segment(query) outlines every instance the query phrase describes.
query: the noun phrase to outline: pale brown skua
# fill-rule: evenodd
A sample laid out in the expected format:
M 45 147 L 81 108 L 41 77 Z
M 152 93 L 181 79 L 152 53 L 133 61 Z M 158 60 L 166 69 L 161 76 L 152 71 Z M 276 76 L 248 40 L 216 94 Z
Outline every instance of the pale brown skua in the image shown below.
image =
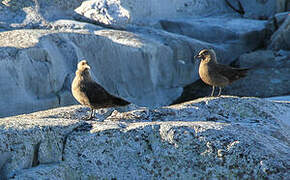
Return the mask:
M 129 104 L 130 104 L 130 102 L 115 96 L 109 93 L 100 85 L 93 80 L 90 74 L 90 67 L 86 60 L 83 60 L 78 63 L 76 72 L 75 73 L 75 77 L 72 83 L 71 90 L 72 88 L 72 93 L 75 99 L 81 104 L 90 108 L 91 112 L 88 118 L 86 119 L 92 119 L 93 117 L 94 111 L 95 109 L 104 108 L 116 107 L 125 106 Z
M 246 76 L 247 72 L 250 69 L 246 68 L 236 68 L 218 63 L 215 51 L 212 49 L 203 49 L 194 57 L 201 60 L 199 68 L 199 75 L 203 82 L 213 87 L 212 90 L 211 96 L 215 95 L 214 94 L 215 87 L 219 87 L 219 91 L 218 96 L 222 95 L 221 94 L 222 88 L 237 80 Z

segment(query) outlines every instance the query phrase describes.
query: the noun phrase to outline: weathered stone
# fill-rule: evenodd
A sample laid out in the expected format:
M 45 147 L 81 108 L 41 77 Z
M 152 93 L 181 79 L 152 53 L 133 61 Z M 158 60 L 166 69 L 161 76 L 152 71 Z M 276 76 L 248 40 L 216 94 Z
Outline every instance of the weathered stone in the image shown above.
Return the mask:
M 55 0 L 51 1 L 43 0 L 16 0 L 18 1 L 12 0 L 4 0 L 0 5 L 0 20 L 3 24 L 3 28 L 7 29 L 24 28 L 50 28 L 50 22 L 60 19 L 72 19 L 75 13 L 73 10 L 81 4 L 82 0 L 75 0 L 63 1 Z
M 242 67 L 248 67 L 253 68 L 246 77 L 235 83 L 233 83 L 231 87 L 225 89 L 226 94 L 233 94 L 241 96 L 247 96 L 266 97 L 287 95 L 289 93 L 290 81 L 289 77 L 290 75 L 290 53 L 286 54 L 279 53 L 275 53 L 271 51 L 266 51 L 262 50 L 242 55 L 238 60 L 237 64 Z
M 88 18 L 94 21 L 102 23 L 108 25 L 113 25 L 119 27 L 125 27 L 129 22 L 130 16 L 129 11 L 122 7 L 121 2 L 122 1 L 116 0 L 105 0 L 101 1 L 97 0 L 88 0 L 83 2 L 81 6 L 75 9 L 75 11 L 79 14 Z
M 279 179 L 289 176 L 290 129 L 289 122 L 290 103 L 274 102 L 253 98 L 222 97 L 218 98 L 205 98 L 177 105 L 164 107 L 156 109 L 139 108 L 123 113 L 115 113 L 101 122 L 91 121 L 83 122 L 78 119 L 85 113 L 84 109 L 79 106 L 74 106 L 1 119 L 0 124 L 0 153 L 11 153 L 13 158 L 3 164 L 2 173 L 5 177 L 13 179 L 106 179 L 147 179 L 158 178 L 186 179 L 194 177 L 198 179 L 202 178 L 245 179 Z M 50 164 L 35 157 L 34 145 L 40 142 L 38 157 L 51 157 L 52 152 L 63 155 Z M 42 145 L 43 142 L 50 142 L 50 146 Z M 39 162 L 39 163 L 32 167 L 33 162 Z
M 286 50 L 290 50 L 290 17 L 289 13 L 286 19 L 285 19 L 283 23 L 276 32 L 272 35 L 269 46 L 267 47 L 270 49 L 277 50 L 282 49 Z
M 236 59 L 239 55 L 254 49 L 261 46 L 264 42 L 266 30 L 266 21 L 253 20 L 247 19 L 227 17 L 214 17 L 185 19 L 169 20 L 162 20 L 159 22 L 162 28 L 167 31 L 184 35 L 207 42 L 211 43 L 224 44 L 231 46 L 231 50 L 230 51 Z M 219 60 L 223 62 L 225 60 Z
M 144 105 L 153 106 L 165 104 L 169 104 L 181 94 L 183 86 L 197 79 L 196 73 L 198 64 L 187 66 L 178 63 L 179 58 L 190 62 L 194 52 L 205 46 L 215 48 L 219 54 L 225 54 L 223 46 L 214 46 L 207 43 L 176 35 L 157 30 L 143 29 L 134 33 L 122 31 L 100 29 L 91 27 L 87 30 L 77 29 L 65 29 L 65 27 L 70 26 L 69 23 L 63 27 L 59 26 L 55 23 L 54 27 L 59 30 L 21 30 L 9 31 L 0 33 L 1 38 L 0 43 L 1 47 L 0 76 L 1 93 L 0 100 L 0 117 L 6 116 L 14 114 L 25 113 L 48 108 L 75 103 L 70 92 L 70 86 L 76 67 L 77 62 L 85 57 L 92 66 L 92 71 L 98 82 L 110 92 L 129 100 L 137 104 Z
M 21 170 L 14 175 L 14 176 L 8 179 L 13 180 L 45 180 L 49 179 L 58 180 L 72 180 L 77 179 L 77 178 L 72 171 L 71 173 L 68 168 L 67 170 L 64 165 L 63 167 L 61 164 L 62 163 L 55 163 L 51 164 L 39 165 L 39 166 Z
M 226 0 L 227 3 L 228 1 L 228 5 L 232 7 L 233 10 L 247 18 L 262 19 L 267 19 L 267 18 L 272 16 L 276 13 L 285 11 L 285 5 L 287 0 Z
M 275 97 L 265 98 L 265 99 L 273 101 L 277 101 L 290 102 L 290 96 L 277 96 Z M 290 127 L 290 124 L 289 125 Z
M 70 85 L 78 61 L 84 58 L 93 66 L 92 70 L 98 82 L 110 92 L 120 96 L 139 105 L 153 106 L 166 105 L 171 103 L 181 95 L 184 86 L 198 80 L 198 61 L 192 61 L 193 56 L 202 48 L 214 48 L 221 63 L 229 64 L 242 54 L 256 48 L 262 43 L 265 29 L 265 21 L 235 19 L 231 18 L 223 20 L 216 18 L 206 18 L 202 20 L 197 19 L 193 22 L 188 22 L 189 26 L 177 31 L 188 32 L 181 35 L 169 33 L 161 30 L 149 28 L 131 28 L 129 32 L 103 29 L 88 23 L 82 23 L 70 20 L 60 20 L 50 24 L 53 30 L 19 30 L 0 33 L 1 54 L 2 58 L 1 64 L 1 86 L 6 88 L 0 89 L 3 94 L 0 98 L 0 117 L 50 108 L 75 103 L 70 92 Z M 206 37 L 201 34 L 207 29 L 217 29 L 216 35 Z M 185 61 L 186 65 L 178 63 L 179 59 Z M 199 26 L 201 21 L 206 22 L 204 26 Z M 177 32 L 169 27 L 168 31 Z M 192 38 L 198 38 L 205 41 L 196 40 Z M 180 27 L 177 22 L 176 27 Z M 190 38 L 182 35 L 188 35 Z
M 273 51 L 269 50 L 259 50 L 253 52 L 244 54 L 240 56 L 238 61 L 235 63 L 240 67 L 257 68 L 272 68 L 278 65 L 279 64 L 276 60 L 275 62 L 275 54 Z M 287 56 L 283 58 L 286 60 L 287 58 Z
M 267 36 L 267 43 L 265 44 L 269 44 L 270 42 L 271 37 L 273 34 L 273 33 L 277 31 L 279 27 L 283 24 L 284 20 L 286 19 L 289 13 L 290 12 L 281 12 L 283 13 L 278 13 L 271 17 L 268 21 L 266 26 L 267 32 L 266 30 Z
M 148 25 L 162 19 L 181 17 L 198 16 L 209 16 L 227 14 L 234 15 L 238 13 L 233 9 L 239 9 L 238 1 L 202 0 L 204 1 L 196 0 L 192 1 L 184 0 L 175 1 L 167 0 L 161 0 L 157 1 L 153 0 L 144 1 L 126 0 L 120 0 L 84 1 L 80 0 L 60 1 L 34 0 L 20 0 L 16 1 L 4 0 L 0 5 L 0 25 L 7 29 L 12 28 L 40 28 L 49 28 L 51 22 L 60 19 L 82 19 L 81 17 L 75 16 L 78 14 L 90 20 L 104 24 L 111 24 L 111 26 L 124 27 L 128 24 Z M 285 5 L 285 0 L 281 0 L 277 1 L 273 0 L 259 1 L 261 0 L 246 0 L 240 1 L 243 13 L 246 17 L 255 18 L 266 18 L 272 16 L 277 12 L 281 12 Z M 228 1 L 231 5 L 227 4 Z
M 75 65 L 78 60 L 86 57 L 94 66 L 93 71 L 96 78 L 109 92 L 123 97 L 139 105 L 156 106 L 169 104 L 180 95 L 184 86 L 198 80 L 197 74 L 198 62 L 194 62 L 194 65 L 183 65 L 177 62 L 182 60 L 189 64 L 195 52 L 203 48 L 214 48 L 221 63 L 229 64 L 242 54 L 257 48 L 264 43 L 265 35 L 265 22 L 237 18 L 236 12 L 225 1 L 215 0 L 194 1 L 190 2 L 186 0 L 174 1 L 162 0 L 158 1 L 152 0 L 148 1 L 116 0 L 88 1 L 75 0 L 65 1 L 29 0 L 5 0 L 0 3 L 0 29 L 1 33 L 0 64 L 0 94 L 0 117 L 76 103 L 70 93 L 70 83 L 74 75 Z M 284 3 L 278 0 L 276 5 L 270 6 L 274 0 L 261 1 L 241 2 L 246 15 L 255 9 L 254 16 L 268 16 Z M 170 27 L 165 30 L 182 35 L 174 34 L 151 28 L 137 28 L 131 25 L 155 25 L 159 20 Z M 112 24 L 108 27 L 125 27 L 131 32 L 108 30 L 92 24 L 73 21 L 72 19 L 89 22 L 102 22 L 96 24 Z M 30 28 L 35 30 L 26 30 L 14 31 L 20 28 Z M 215 32 L 207 32 L 208 29 L 215 29 Z M 201 22 L 206 22 L 203 27 Z
M 17 117 L 12 120 L 8 119 L 1 119 L 1 130 L 0 143 L 1 141 L 0 150 L 1 154 L 5 153 L 9 153 L 10 157 L 4 164 L 1 169 L 1 176 L 5 178 L 14 176 L 19 171 L 24 169 L 28 169 L 32 167 L 38 166 L 40 164 L 54 163 L 62 160 L 63 152 L 64 135 L 69 133 L 73 129 L 81 123 L 75 120 L 66 120 L 47 118 L 40 119 L 37 121 L 31 121 L 33 115 L 27 118 L 23 117 L 20 121 Z
M 278 13 L 274 15 L 274 18 L 278 27 L 280 27 L 283 23 L 287 17 L 288 17 L 290 12 L 281 12 L 283 13 Z
M 281 96 L 289 94 L 290 80 L 289 81 L 290 71 L 290 51 L 283 51 L 275 52 L 268 50 L 259 50 L 241 55 L 234 65 L 239 67 L 250 68 L 249 72 L 248 72 L 246 77 L 239 80 L 223 88 L 222 94 L 226 95 L 249 96 L 262 97 Z M 186 101 L 205 96 L 209 96 L 211 92 L 211 87 L 207 85 L 200 80 L 195 82 L 184 87 L 183 95 L 177 99 L 174 103 L 178 103 Z
M 103 27 L 92 24 L 91 23 L 81 22 L 73 20 L 64 19 L 60 19 L 60 20 L 55 21 L 51 23 L 51 29 L 54 30 L 58 30 L 62 31 L 69 30 L 82 30 L 93 31 L 97 30 L 104 29 Z
M 216 0 L 195 1 L 191 2 L 184 0 L 177 1 L 161 0 L 157 1 L 153 0 L 144 1 L 126 0 L 105 0 L 99 1 L 93 0 L 95 1 L 84 1 L 81 6 L 76 9 L 76 12 L 94 21 L 99 22 L 117 27 L 125 27 L 130 24 L 147 25 L 155 22 L 160 19 L 177 17 L 184 16 L 209 15 L 214 15 L 222 13 L 232 13 L 232 10 L 227 6 L 225 2 Z
M 274 0 L 259 1 L 261 0 L 234 1 L 204 0 L 203 1 L 197 0 L 192 1 L 184 0 L 175 1 L 163 0 L 156 1 L 154 0 L 143 1 L 121 0 L 104 0 L 100 1 L 84 1 L 80 7 L 76 9 L 78 13 L 85 16 L 89 19 L 107 24 L 110 24 L 114 26 L 122 26 L 124 27 L 129 24 L 148 25 L 156 22 L 161 19 L 170 19 L 180 17 L 209 16 L 227 14 L 235 16 L 237 9 L 240 14 L 246 17 L 258 19 L 266 19 L 278 12 L 283 12 L 282 9 L 285 8 L 285 0 L 281 0 L 277 2 Z M 241 6 L 240 8 L 238 3 L 239 1 Z

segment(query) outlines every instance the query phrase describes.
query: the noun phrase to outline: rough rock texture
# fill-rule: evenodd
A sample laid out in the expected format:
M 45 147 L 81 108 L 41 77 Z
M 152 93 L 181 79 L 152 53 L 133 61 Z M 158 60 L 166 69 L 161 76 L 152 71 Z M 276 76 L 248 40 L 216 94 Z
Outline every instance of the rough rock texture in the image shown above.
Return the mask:
M 205 18 L 182 19 L 170 20 L 162 20 L 159 22 L 161 27 L 165 30 L 174 33 L 181 34 L 187 36 L 191 38 L 197 39 L 211 43 L 216 44 L 224 44 L 231 47 L 229 52 L 232 53 L 232 57 L 236 58 L 243 53 L 248 52 L 261 46 L 264 42 L 266 35 L 266 21 L 262 21 L 246 19 L 239 18 L 225 17 L 209 17 Z M 220 62 L 228 63 L 232 62 L 223 59 L 219 59 Z
M 273 16 L 274 20 L 275 20 L 278 27 L 280 27 L 284 21 L 289 15 L 289 12 L 281 12 L 283 13 L 278 13 Z
M 290 14 L 288 14 L 288 15 L 284 22 L 283 23 L 276 32 L 272 35 L 270 44 L 269 44 L 268 48 L 270 49 L 279 50 L 279 49 L 290 50 Z
M 277 97 L 273 97 L 265 98 L 265 99 L 274 101 L 278 101 L 279 103 L 279 101 L 290 102 L 290 96 L 275 96 Z
M 109 24 L 118 27 L 123 27 L 127 24 L 132 24 L 147 25 L 155 22 L 161 19 L 173 18 L 175 17 L 221 15 L 221 14 L 242 15 L 249 18 L 266 18 L 271 16 L 278 12 L 285 11 L 286 0 L 275 1 L 277 0 L 245 0 L 241 1 L 242 9 L 238 5 L 238 1 L 228 0 L 228 2 L 219 0 L 180 0 L 176 1 L 168 0 L 161 0 L 157 1 L 153 0 L 142 1 L 130 0 L 104 0 L 98 1 L 94 0 L 89 1 L 79 0 L 55 0 L 51 1 L 43 0 L 4 0 L 0 5 L 0 27 L 2 26 L 8 29 L 13 28 L 21 28 L 25 27 L 32 28 L 39 27 L 44 28 L 49 27 L 51 22 L 60 19 L 75 19 L 90 20 L 99 23 Z M 235 9 L 241 9 L 242 13 L 237 13 Z
M 215 43 L 224 43 L 228 41 L 232 41 L 236 40 L 243 41 L 247 44 L 247 41 L 253 41 L 254 45 L 249 43 L 249 45 L 254 46 L 260 42 L 264 38 L 264 34 L 266 21 L 255 20 L 238 18 L 228 17 L 226 16 L 222 18 L 220 17 L 208 17 L 200 19 L 200 18 L 185 19 L 167 20 L 162 20 L 159 22 L 162 28 L 167 31 L 184 35 L 197 39 L 208 42 Z M 253 37 L 257 37 L 257 39 L 250 39 Z
M 75 15 L 74 9 L 81 5 L 82 0 L 68 0 L 70 1 L 62 0 L 54 0 L 50 1 L 44 0 L 3 0 L 0 6 L 0 27 L 3 27 L 4 29 L 27 28 L 46 28 L 50 27 L 50 22 L 60 19 L 74 19 Z
M 218 98 L 204 98 L 182 104 L 155 109 L 139 108 L 121 113 L 115 111 L 102 122 L 98 121 L 89 121 L 85 122 L 78 120 L 86 111 L 78 106 L 74 106 L 1 119 L 0 124 L 0 159 L 6 159 L 1 165 L 1 176 L 10 179 L 106 179 L 144 179 L 161 178 L 184 179 L 191 178 L 256 179 L 282 179 L 289 176 L 290 128 L 289 124 L 290 116 L 290 103 L 275 102 L 253 98 L 223 97 Z
M 231 2 L 235 9 L 242 10 L 240 11 L 245 13 L 243 14 L 242 12 L 241 14 L 248 18 L 262 19 L 266 19 L 271 16 L 275 14 L 277 12 L 285 11 L 285 4 L 287 0 L 275 0 L 277 1 L 269 0 L 241 0 L 237 1 L 233 0 L 229 0 L 227 1 Z M 238 3 L 239 1 L 240 3 L 242 8 L 239 8 Z
M 97 81 L 101 84 L 110 92 L 139 105 L 154 106 L 166 105 L 170 104 L 181 95 L 183 88 L 199 79 L 197 71 L 199 62 L 191 60 L 198 50 L 205 48 L 213 48 L 217 53 L 220 63 L 229 64 L 238 59 L 241 55 L 264 47 L 266 43 L 270 44 L 269 49 L 279 50 L 279 48 L 287 49 L 287 21 L 279 28 L 284 19 L 285 13 L 274 14 L 285 11 L 287 4 L 285 0 L 246 0 L 242 1 L 230 0 L 157 0 L 140 1 L 132 0 L 93 0 L 89 1 L 77 0 L 3 0 L 0 4 L 0 94 L 0 117 L 29 112 L 75 103 L 70 92 L 70 85 L 77 61 L 86 58 L 93 66 L 93 72 Z M 198 93 L 205 91 L 200 88 Z M 280 29 L 270 38 L 278 28 Z M 272 95 L 285 95 L 275 93 Z M 251 96 L 256 94 L 245 94 Z M 271 19 L 266 23 L 267 18 Z
M 70 86 L 76 67 L 77 62 L 81 59 L 86 58 L 91 65 L 96 78 L 107 90 L 114 94 L 127 98 L 135 103 L 144 105 L 152 105 L 169 104 L 172 100 L 177 98 L 181 94 L 183 86 L 199 78 L 193 75 L 198 65 L 189 67 L 177 63 L 177 59 L 186 59 L 190 61 L 192 54 L 202 47 L 207 45 L 207 43 L 202 42 L 160 32 L 157 35 L 155 31 L 144 31 L 143 34 L 139 33 L 132 33 L 123 31 L 107 30 L 102 29 L 91 32 L 84 30 L 63 30 L 59 27 L 60 30 L 21 30 L 9 31 L 0 33 L 1 54 L 0 79 L 1 88 L 0 105 L 0 117 L 15 114 L 34 111 L 47 108 L 70 104 L 74 102 L 70 92 Z M 153 37 L 159 35 L 159 40 Z M 178 48 L 186 45 L 188 48 Z M 216 47 L 222 52 L 222 48 Z
M 290 51 L 281 51 L 277 52 L 261 50 L 246 54 L 241 55 L 237 63 L 240 67 L 248 67 L 253 68 L 244 79 L 233 84 L 229 89 L 225 91 L 228 94 L 233 94 L 243 96 L 250 94 L 254 96 L 261 97 L 268 97 L 273 96 L 286 95 L 290 94 L 290 78 Z
M 285 0 L 281 0 L 277 1 L 273 0 L 267 0 L 263 1 L 259 0 L 245 0 L 241 1 L 241 9 L 238 4 L 239 1 L 233 0 L 226 1 L 216 0 L 180 0 L 176 1 L 168 0 L 161 0 L 157 1 L 153 0 L 142 1 L 130 0 L 105 0 L 99 1 L 93 0 L 95 1 L 84 1 L 80 7 L 76 9 L 76 12 L 85 16 L 91 20 L 115 26 L 126 26 L 126 24 L 135 24 L 144 25 L 151 24 L 161 19 L 170 19 L 178 17 L 199 16 L 211 16 L 215 15 L 228 14 L 232 16 L 241 15 L 248 18 L 261 19 L 266 19 L 271 16 L 272 16 L 277 12 L 281 12 L 285 11 Z M 237 14 L 236 9 L 242 11 Z M 114 22 L 113 19 L 120 20 Z
M 208 0 L 202 1 L 196 0 L 192 1 L 184 0 L 175 1 L 167 0 L 161 0 L 157 1 L 153 0 L 144 1 L 128 0 L 104 0 L 100 1 L 84 1 L 80 7 L 76 9 L 76 13 L 83 14 L 88 18 L 94 21 L 106 23 L 110 24 L 114 26 L 120 26 L 120 22 L 124 26 L 127 24 L 132 24 L 147 25 L 155 22 L 159 19 L 178 17 L 183 16 L 206 15 L 216 15 L 220 13 L 233 13 L 233 11 L 228 7 L 224 1 L 214 0 Z M 121 21 L 113 22 L 111 17 L 117 17 L 113 19 L 121 19 Z M 110 4 L 114 5 L 108 8 L 107 8 Z M 113 8 L 114 11 L 109 10 Z
M 129 11 L 122 7 L 122 6 L 120 1 L 112 0 L 101 0 L 103 1 L 95 0 L 87 0 L 89 1 L 84 1 L 81 6 L 74 10 L 77 12 L 77 13 L 85 17 L 94 21 L 102 23 L 108 25 L 112 25 L 123 28 L 129 23 L 130 16 Z
M 59 20 L 52 24 L 52 30 L 15 30 L 0 33 L 1 55 L 1 78 L 0 117 L 21 113 L 25 113 L 48 108 L 75 103 L 70 92 L 70 86 L 78 60 L 86 58 L 92 66 L 92 70 L 97 80 L 109 91 L 139 105 L 156 106 L 170 104 L 182 94 L 182 87 L 195 81 L 199 78 L 197 75 L 198 61 L 191 62 L 193 56 L 202 48 L 214 48 L 219 58 L 226 63 L 230 63 L 241 54 L 256 47 L 260 42 L 263 32 L 264 22 L 252 29 L 238 28 L 241 34 L 233 35 L 237 43 L 227 42 L 223 44 L 212 44 L 183 36 L 166 32 L 161 30 L 149 28 L 135 28 L 130 32 L 106 29 L 86 23 L 80 23 L 70 20 Z M 179 60 L 187 61 L 187 65 L 179 64 Z M 248 38 L 259 39 L 254 43 Z

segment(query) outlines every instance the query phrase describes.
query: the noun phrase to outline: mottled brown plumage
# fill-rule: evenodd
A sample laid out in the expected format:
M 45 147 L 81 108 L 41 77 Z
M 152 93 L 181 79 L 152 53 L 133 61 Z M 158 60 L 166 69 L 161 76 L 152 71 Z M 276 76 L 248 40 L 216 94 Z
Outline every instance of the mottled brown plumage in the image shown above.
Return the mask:
M 212 97 L 214 94 L 215 87 L 219 87 L 219 92 L 218 96 L 222 95 L 221 94 L 222 87 L 224 87 L 229 84 L 241 78 L 246 76 L 246 74 L 249 69 L 245 68 L 234 68 L 226 65 L 220 64 L 217 61 L 215 52 L 211 49 L 202 49 L 196 57 L 202 60 L 201 61 L 199 68 L 199 74 L 202 81 L 209 85 L 213 86 L 213 89 L 211 95 Z
M 72 88 L 71 86 L 73 96 L 79 103 L 88 107 L 91 108 L 91 113 L 88 119 L 90 119 L 93 117 L 94 109 L 105 108 L 123 106 L 130 104 L 130 102 L 128 102 L 120 98 L 110 94 L 101 86 L 92 79 L 90 73 L 90 67 L 87 62 L 86 60 L 83 60 L 78 63 L 77 71 L 76 69 L 76 75 L 72 83 Z

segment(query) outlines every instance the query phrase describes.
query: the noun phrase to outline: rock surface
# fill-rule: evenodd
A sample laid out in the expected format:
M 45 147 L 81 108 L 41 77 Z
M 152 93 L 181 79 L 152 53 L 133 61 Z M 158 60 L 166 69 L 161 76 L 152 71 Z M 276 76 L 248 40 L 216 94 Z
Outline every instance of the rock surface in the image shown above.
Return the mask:
M 289 12 L 281 12 L 283 13 L 278 13 L 273 16 L 275 17 L 273 17 L 276 22 L 277 26 L 280 27 L 288 16 L 289 16 Z
M 193 51 L 196 51 L 207 43 L 192 40 L 188 38 L 180 38 L 177 36 L 162 32 L 158 33 L 159 39 L 153 38 L 157 35 L 155 31 L 144 31 L 143 34 L 112 30 L 101 29 L 90 33 L 86 30 L 19 30 L 4 32 L 0 33 L 1 38 L 0 42 L 2 46 L 0 50 L 2 56 L 0 70 L 1 87 L 0 91 L 3 95 L 0 96 L 0 117 L 13 114 L 24 113 L 57 106 L 70 104 L 74 102 L 70 92 L 70 86 L 76 67 L 77 62 L 81 59 L 86 58 L 91 65 L 93 72 L 98 82 L 105 87 L 108 91 L 112 93 L 128 99 L 138 104 L 151 106 L 163 104 L 169 104 L 172 100 L 177 98 L 182 93 L 182 87 L 198 78 L 194 73 L 196 69 L 193 65 L 189 67 L 177 64 L 178 58 L 190 60 Z M 174 47 L 180 47 L 184 45 L 188 47 L 179 49 Z
M 248 67 L 253 69 L 249 71 L 247 76 L 241 80 L 233 83 L 231 87 L 226 90 L 225 89 L 225 93 L 233 95 L 246 96 L 250 94 L 257 97 L 267 97 L 274 96 L 285 95 L 289 94 L 290 80 L 288 77 L 290 76 L 290 51 L 283 51 L 275 52 L 267 50 L 261 50 L 241 55 L 237 63 L 241 67 Z
M 76 103 L 70 94 L 70 84 L 74 74 L 76 63 L 83 58 L 87 59 L 92 65 L 96 80 L 110 92 L 139 105 L 144 105 L 153 107 L 170 104 L 181 95 L 184 87 L 195 82 L 199 79 L 197 71 L 199 62 L 192 60 L 193 56 L 202 48 L 213 48 L 217 53 L 219 61 L 225 64 L 230 64 L 237 60 L 242 55 L 264 47 L 268 42 L 270 50 L 288 49 L 287 42 L 287 21 L 285 13 L 279 13 L 287 10 L 285 0 L 246 1 L 195 0 L 191 1 L 185 0 L 174 1 L 168 0 L 151 1 L 113 0 L 92 1 L 72 0 L 67 1 L 27 0 L 3 0 L 0 5 L 0 66 L 0 117 L 24 113 Z M 269 93 L 269 96 L 284 95 L 284 90 L 273 94 Z M 257 95 L 249 93 L 243 95 L 252 96 Z M 269 17 L 274 17 L 267 22 Z M 197 91 L 203 92 L 204 88 Z M 284 24 L 279 26 L 285 20 Z
M 191 38 L 198 39 L 209 43 L 222 45 L 223 43 L 225 47 L 228 47 L 228 51 L 226 52 L 231 54 L 232 59 L 238 58 L 243 53 L 251 51 L 256 48 L 261 47 L 264 42 L 266 35 L 266 21 L 254 20 L 238 18 L 228 17 L 208 17 L 200 19 L 200 18 L 168 20 L 162 20 L 159 22 L 161 27 L 165 30 L 174 33 L 181 34 L 187 36 Z M 227 59 L 219 58 L 219 62 L 228 64 L 233 61 Z
M 177 105 L 164 107 L 150 110 L 146 108 L 137 107 L 133 110 L 121 113 L 115 111 L 111 116 L 105 118 L 104 122 L 96 121 L 80 121 L 80 117 L 85 114 L 86 109 L 74 106 L 1 119 L 0 124 L 0 159 L 6 160 L 1 165 L 0 175 L 9 179 L 94 179 L 98 178 L 105 179 L 127 179 L 176 178 L 185 179 L 190 177 L 201 178 L 223 178 L 230 179 L 234 178 L 245 179 L 253 178 L 282 179 L 289 176 L 290 128 L 289 124 L 290 116 L 290 103 L 274 102 L 253 98 L 222 97 L 218 98 L 205 98 Z
M 50 23 L 56 20 L 61 19 L 73 19 L 75 15 L 74 9 L 81 5 L 82 0 L 68 0 L 70 1 L 56 0 L 51 1 L 43 0 L 3 0 L 0 6 L 0 27 L 5 29 L 32 28 L 50 28 Z
M 276 97 L 265 98 L 268 100 L 277 101 L 285 101 L 290 102 L 290 96 L 278 96 Z
M 290 51 L 285 51 L 281 50 L 277 52 L 269 50 L 259 50 L 241 55 L 234 65 L 238 67 L 250 68 L 250 71 L 248 72 L 246 77 L 239 80 L 223 88 L 222 94 L 227 95 L 243 96 L 268 97 L 275 96 L 288 95 L 290 86 Z M 185 87 L 182 96 L 173 103 L 178 103 L 193 99 L 210 95 L 212 88 L 199 80 Z
M 282 49 L 286 50 L 290 50 L 290 12 L 287 17 L 283 23 L 276 32 L 272 35 L 271 39 L 271 43 L 270 43 L 268 48 L 271 49 L 278 50 Z
M 1 88 L 0 107 L 0 117 L 50 108 L 75 103 L 70 92 L 70 86 L 78 60 L 85 58 L 92 66 L 92 70 L 98 82 L 110 92 L 140 105 L 155 106 L 170 104 L 182 94 L 182 87 L 193 82 L 198 79 L 197 72 L 198 62 L 191 63 L 192 57 L 202 48 L 206 47 L 215 49 L 219 58 L 228 63 L 232 62 L 240 54 L 254 47 L 250 41 L 243 40 L 235 46 L 230 43 L 226 44 L 212 44 L 180 35 L 165 32 L 161 30 L 149 28 L 135 28 L 133 32 L 104 29 L 87 23 L 80 23 L 69 20 L 59 20 L 52 24 L 53 30 L 15 30 L 0 33 L 1 55 Z M 177 60 L 185 60 L 189 65 L 181 65 Z M 260 33 L 249 35 L 259 38 L 262 33 L 263 27 Z M 250 31 L 254 32 L 258 31 L 264 25 L 260 26 Z
M 243 15 L 248 18 L 253 18 L 257 19 L 261 18 L 266 18 L 272 16 L 277 12 L 281 12 L 286 11 L 286 0 L 278 0 L 280 1 L 270 0 L 263 1 L 257 0 L 245 0 L 241 1 L 242 9 L 238 6 L 238 1 L 227 0 L 229 1 L 211 0 L 192 0 L 194 1 L 184 0 L 175 1 L 167 0 L 161 0 L 157 1 L 153 0 L 144 1 L 126 0 L 110 0 L 92 1 L 76 0 L 62 1 L 32 0 L 19 0 L 15 1 L 11 0 L 4 0 L 0 5 L 0 27 L 2 26 L 8 29 L 13 28 L 24 28 L 22 27 L 33 28 L 38 27 L 45 28 L 49 27 L 51 22 L 60 19 L 78 19 L 95 21 L 95 22 L 103 24 L 111 24 L 114 26 L 122 26 L 129 24 L 147 25 L 156 22 L 161 19 L 170 19 L 176 17 L 203 16 L 212 16 L 224 14 L 237 15 Z M 235 9 L 241 9 L 242 13 L 237 13 Z
M 116 26 L 120 28 L 124 28 L 128 23 L 129 25 L 130 16 L 129 11 L 122 7 L 120 0 L 105 0 L 101 1 L 97 0 L 88 0 L 83 2 L 81 6 L 75 9 L 76 12 L 81 15 L 87 18 L 97 22 L 103 23 L 103 24 Z

